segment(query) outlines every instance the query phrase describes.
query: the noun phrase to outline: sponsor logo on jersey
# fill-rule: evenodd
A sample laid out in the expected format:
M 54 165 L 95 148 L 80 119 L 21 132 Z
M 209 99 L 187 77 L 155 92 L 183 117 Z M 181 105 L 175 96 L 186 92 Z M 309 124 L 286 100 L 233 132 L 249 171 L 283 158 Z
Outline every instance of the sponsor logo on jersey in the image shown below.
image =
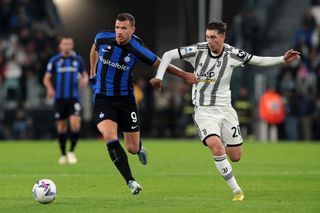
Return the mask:
M 58 67 L 57 70 L 57 72 L 61 73 L 68 72 L 77 72 L 77 68 L 75 67 Z
M 122 65 L 117 62 L 116 63 L 111 61 L 108 59 L 104 59 L 103 56 L 99 56 L 99 60 L 104 64 L 109 66 L 122 70 L 126 70 L 130 68 L 124 65 Z

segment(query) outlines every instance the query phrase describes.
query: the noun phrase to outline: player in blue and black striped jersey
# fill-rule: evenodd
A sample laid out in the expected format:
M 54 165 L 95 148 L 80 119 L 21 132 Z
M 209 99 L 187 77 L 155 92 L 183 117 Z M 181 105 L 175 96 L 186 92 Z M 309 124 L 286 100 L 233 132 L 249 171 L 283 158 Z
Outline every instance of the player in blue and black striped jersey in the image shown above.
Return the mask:
M 129 165 L 126 153 L 120 144 L 117 133 L 119 128 L 123 131 L 126 150 L 132 154 L 137 154 L 140 160 L 143 165 L 147 164 L 147 153 L 140 140 L 140 129 L 138 112 L 133 91 L 133 86 L 132 79 L 134 66 L 140 62 L 157 67 L 159 66 L 160 61 L 156 55 L 144 46 L 143 42 L 139 38 L 133 34 L 135 30 L 135 21 L 133 16 L 127 13 L 122 13 L 117 16 L 115 23 L 115 31 L 105 31 L 97 33 L 92 47 L 90 53 L 90 74 L 94 97 L 94 115 L 97 126 L 107 144 L 107 146 L 110 157 L 128 185 L 133 194 L 137 194 L 143 189 L 135 180 L 132 175 Z M 193 73 L 188 73 L 173 66 L 169 66 L 168 72 L 182 78 L 189 83 L 195 83 L 195 78 Z
M 85 69 L 82 57 L 76 54 L 73 50 L 74 43 L 72 37 L 65 36 L 60 39 L 59 46 L 60 52 L 54 56 L 50 58 L 47 66 L 47 70 L 43 80 L 43 82 L 46 88 L 48 98 L 54 98 L 54 105 L 56 124 L 61 152 L 61 156 L 58 163 L 63 164 L 68 163 L 73 164 L 77 162 L 77 159 L 75 153 L 75 149 L 79 136 L 81 117 L 81 106 L 79 100 L 79 91 L 78 87 L 79 73 L 81 77 L 81 86 L 87 85 L 89 77 Z M 70 124 L 70 138 L 71 144 L 68 154 L 66 151 L 66 146 L 68 126 L 68 120 Z

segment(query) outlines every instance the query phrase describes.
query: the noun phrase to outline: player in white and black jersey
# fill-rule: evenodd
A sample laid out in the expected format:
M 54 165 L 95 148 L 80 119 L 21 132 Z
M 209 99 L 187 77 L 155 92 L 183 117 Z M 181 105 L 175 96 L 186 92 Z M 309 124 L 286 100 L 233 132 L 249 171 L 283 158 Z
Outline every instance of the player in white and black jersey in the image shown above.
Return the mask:
M 204 144 L 209 148 L 213 155 L 214 162 L 219 172 L 227 182 L 234 194 L 233 201 L 240 201 L 244 199 L 244 194 L 237 182 L 232 172 L 232 168 L 227 158 L 227 154 L 231 161 L 236 162 L 240 160 L 242 152 L 242 146 L 243 140 L 240 131 L 238 118 L 236 112 L 231 104 L 231 98 L 230 83 L 233 69 L 238 66 L 242 66 L 249 64 L 260 66 L 269 66 L 291 62 L 300 58 L 300 53 L 291 49 L 282 56 L 276 57 L 263 57 L 252 55 L 244 51 L 224 43 L 227 27 L 225 23 L 221 22 L 211 22 L 206 27 L 206 42 L 170 50 L 164 54 L 155 78 L 151 79 L 150 82 L 153 86 L 161 87 L 164 74 L 166 69 L 172 60 L 177 59 L 182 59 L 191 63 L 195 69 L 194 71 L 197 81 L 193 86 L 192 94 L 193 102 L 195 106 L 194 121 L 198 129 L 199 136 Z

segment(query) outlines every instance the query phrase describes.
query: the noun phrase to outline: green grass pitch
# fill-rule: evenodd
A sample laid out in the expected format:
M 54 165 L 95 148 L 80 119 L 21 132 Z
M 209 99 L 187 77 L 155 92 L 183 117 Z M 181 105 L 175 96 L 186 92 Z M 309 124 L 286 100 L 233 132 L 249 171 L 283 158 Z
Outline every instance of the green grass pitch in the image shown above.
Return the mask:
M 0 213 L 6 213 L 65 212 L 69 213 L 126 212 L 159 212 L 172 213 L 181 212 L 185 213 L 216 212 L 320 212 L 320 143 L 293 143 L 265 144 L 249 142 L 243 145 L 243 157 L 239 163 L 232 163 L 234 173 L 247 198 L 242 202 L 232 202 L 232 193 L 222 177 L 218 175 L 209 152 L 199 141 L 195 140 L 144 140 L 145 147 L 149 150 L 149 164 L 145 166 L 141 165 L 137 156 L 128 155 L 133 174 L 136 179 L 143 187 L 141 194 L 137 196 L 131 195 L 130 191 L 110 160 L 104 142 L 94 141 L 80 141 L 77 148 L 79 163 L 75 165 L 58 165 L 57 161 L 59 156 L 58 145 L 53 141 L 36 142 L 0 142 Z M 53 203 L 45 205 L 37 203 L 33 198 L 31 191 L 35 181 L 42 178 L 50 178 L 56 183 L 58 190 L 57 198 Z

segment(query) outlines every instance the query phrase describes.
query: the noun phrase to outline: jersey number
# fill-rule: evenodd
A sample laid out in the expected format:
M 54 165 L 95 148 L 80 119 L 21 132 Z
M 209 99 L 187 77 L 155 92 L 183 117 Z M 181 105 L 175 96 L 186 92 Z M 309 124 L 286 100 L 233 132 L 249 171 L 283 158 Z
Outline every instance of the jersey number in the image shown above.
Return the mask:
M 137 116 L 136 112 L 132 112 L 131 115 L 132 120 L 135 124 L 137 121 Z
M 232 138 L 233 136 L 234 138 L 240 136 L 241 136 L 240 126 L 239 125 L 231 128 L 233 132 Z

